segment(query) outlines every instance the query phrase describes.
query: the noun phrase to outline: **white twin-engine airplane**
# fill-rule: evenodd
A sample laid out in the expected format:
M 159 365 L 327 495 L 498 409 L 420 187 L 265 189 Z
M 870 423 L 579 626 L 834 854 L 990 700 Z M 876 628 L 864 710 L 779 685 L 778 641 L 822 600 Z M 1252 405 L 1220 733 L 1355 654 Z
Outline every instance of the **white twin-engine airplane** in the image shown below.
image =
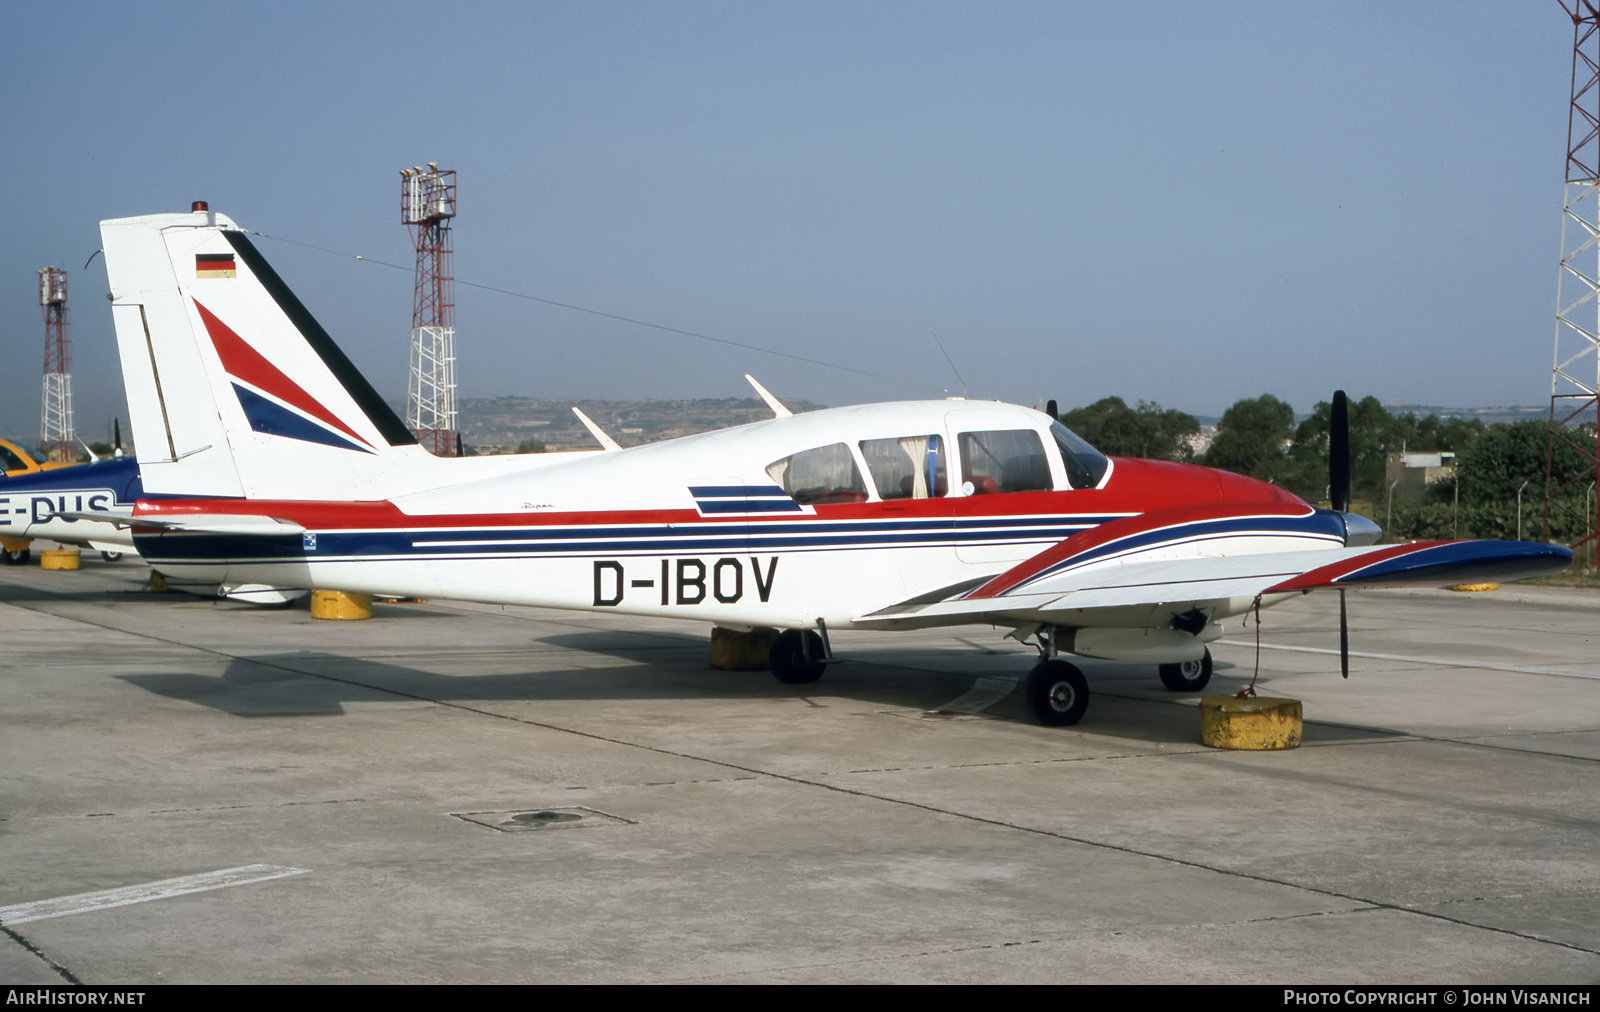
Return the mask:
M 1518 578 L 1565 569 L 1570 550 L 1525 542 L 1456 541 L 1377 546 L 1377 527 L 1350 512 L 1314 509 L 1284 489 L 1205 467 L 1104 456 L 1045 414 L 1019 406 L 956 400 L 859 405 L 792 415 L 773 399 L 774 419 L 622 450 L 442 459 L 424 450 L 232 221 L 197 203 L 193 212 L 103 221 L 102 231 L 119 347 L 145 491 L 134 507 L 134 542 L 149 564 L 168 575 L 206 585 L 316 588 L 690 619 L 738 630 L 776 629 L 769 665 L 783 682 L 815 681 L 830 658 L 829 631 L 989 624 L 1038 643 L 1041 659 L 1023 684 L 1029 707 L 1044 724 L 1075 724 L 1090 699 L 1082 673 L 1058 653 L 1156 664 L 1167 687 L 1190 692 L 1206 684 L 1221 620 L 1313 588 Z

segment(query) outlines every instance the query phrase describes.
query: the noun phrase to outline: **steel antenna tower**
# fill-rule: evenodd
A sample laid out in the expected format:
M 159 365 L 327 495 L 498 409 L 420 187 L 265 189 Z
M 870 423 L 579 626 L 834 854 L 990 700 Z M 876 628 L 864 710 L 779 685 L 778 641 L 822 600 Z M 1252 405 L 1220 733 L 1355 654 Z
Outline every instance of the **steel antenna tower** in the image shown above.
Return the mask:
M 38 270 L 40 298 L 45 324 L 45 345 L 40 440 L 40 450 L 55 460 L 72 461 L 75 457 L 73 412 L 66 313 L 67 293 L 67 271 L 52 267 Z
M 1559 274 L 1543 526 L 1543 540 L 1549 541 L 1552 511 L 1580 521 L 1582 533 L 1573 546 L 1591 545 L 1600 533 L 1600 502 L 1577 511 L 1562 495 L 1568 490 L 1600 479 L 1600 344 L 1600 11 L 1593 0 L 1560 0 L 1574 27 L 1572 78 L 1560 270 Z M 1558 442 L 1576 449 L 1593 466 L 1562 482 L 1554 472 L 1554 459 Z M 1572 426 L 1593 421 L 1597 427 L 1593 433 Z
M 408 389 L 407 423 L 423 446 L 441 457 L 454 455 L 457 424 L 450 229 L 456 206 L 456 171 L 439 169 L 433 161 L 426 168 L 402 169 L 402 219 L 412 237 L 416 251 L 416 277 Z

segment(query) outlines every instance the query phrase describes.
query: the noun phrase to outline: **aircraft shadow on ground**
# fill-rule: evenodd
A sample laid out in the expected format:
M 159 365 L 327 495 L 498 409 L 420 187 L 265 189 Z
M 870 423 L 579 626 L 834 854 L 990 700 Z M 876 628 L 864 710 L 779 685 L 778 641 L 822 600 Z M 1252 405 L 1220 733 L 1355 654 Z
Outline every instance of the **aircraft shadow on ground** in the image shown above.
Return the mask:
M 118 678 L 145 691 L 245 718 L 337 717 L 345 714 L 347 705 L 414 701 L 458 705 L 590 701 L 603 708 L 607 702 L 837 697 L 865 706 L 936 719 L 990 719 L 1032 727 L 1033 723 L 1017 691 L 995 701 L 978 716 L 937 712 L 973 687 L 973 677 L 862 660 L 833 664 L 816 686 L 783 685 L 765 671 L 718 671 L 706 665 L 703 639 L 648 633 L 662 644 L 630 649 L 612 635 L 572 633 L 540 641 L 619 663 L 463 675 L 445 674 L 390 663 L 317 652 L 269 654 L 233 659 L 221 674 L 175 673 L 123 674 Z M 1198 712 L 1181 697 L 1143 697 L 1132 679 L 1104 680 L 1083 723 L 1069 730 L 1149 743 L 1198 743 Z M 1359 729 L 1307 724 L 1307 742 L 1366 739 L 1385 735 Z M 1222 675 L 1212 685 L 1216 692 L 1234 692 L 1249 679 Z M 498 651 L 480 657 L 502 666 L 519 666 L 518 654 Z
M 44 601 L 52 603 L 73 602 L 105 605 L 126 603 L 130 596 L 149 594 L 143 589 L 120 587 L 94 587 L 78 589 L 63 585 L 61 589 L 31 585 L 0 583 L 0 603 L 15 604 Z
M 467 705 L 497 702 L 732 699 L 819 694 L 843 696 L 894 708 L 932 707 L 961 693 L 971 682 L 943 675 L 899 671 L 872 665 L 836 665 L 814 686 L 784 686 L 764 671 L 719 671 L 705 664 L 703 641 L 632 649 L 616 644 L 584 651 L 590 656 L 617 662 L 475 674 L 445 674 L 378 661 L 324 653 L 300 652 L 234 658 L 219 676 L 194 673 L 122 674 L 117 677 L 150 693 L 194 703 L 240 717 L 341 716 L 347 703 L 411 700 Z M 496 651 L 487 661 L 501 667 L 519 665 L 516 653 Z M 589 636 L 575 633 L 562 645 L 569 650 Z

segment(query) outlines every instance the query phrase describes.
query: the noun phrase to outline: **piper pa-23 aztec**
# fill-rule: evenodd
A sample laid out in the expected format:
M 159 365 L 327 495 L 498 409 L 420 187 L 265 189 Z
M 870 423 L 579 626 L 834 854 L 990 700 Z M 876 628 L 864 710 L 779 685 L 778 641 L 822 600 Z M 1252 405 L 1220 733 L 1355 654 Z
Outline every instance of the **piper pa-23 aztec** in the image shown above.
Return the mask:
M 136 548 L 159 571 L 196 584 L 312 588 L 689 619 L 739 630 L 776 629 L 769 666 L 783 682 L 813 682 L 831 658 L 830 630 L 913 630 L 978 622 L 1037 642 L 1041 658 L 1023 683 L 1028 706 L 1044 724 L 1075 724 L 1090 699 L 1082 672 L 1057 654 L 1153 663 L 1171 689 L 1197 691 L 1212 673 L 1209 649 L 1224 619 L 1311 589 L 1516 578 L 1560 571 L 1572 560 L 1567 548 L 1523 542 L 1459 541 L 1377 546 L 1378 527 L 1348 511 L 1316 509 L 1277 486 L 1204 467 L 1104 456 L 1046 414 L 1019 406 L 958 400 L 872 404 L 792 415 L 766 393 L 774 419 L 622 450 L 438 459 L 423 449 L 233 222 L 197 203 L 193 212 L 108 220 L 101 224 L 117 336 L 145 492 L 132 511 Z

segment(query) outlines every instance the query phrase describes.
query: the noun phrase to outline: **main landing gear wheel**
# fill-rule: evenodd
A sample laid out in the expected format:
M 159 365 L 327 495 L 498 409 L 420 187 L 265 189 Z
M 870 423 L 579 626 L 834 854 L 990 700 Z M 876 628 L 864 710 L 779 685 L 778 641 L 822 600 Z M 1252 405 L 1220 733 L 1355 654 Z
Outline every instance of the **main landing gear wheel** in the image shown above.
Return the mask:
M 103 560 L 109 563 L 114 563 L 119 561 L 123 557 L 123 552 L 113 551 L 101 551 L 101 556 Z
M 1088 706 L 1090 694 L 1085 678 L 1075 666 L 1058 658 L 1041 662 L 1030 671 L 1024 683 L 1024 698 L 1029 708 L 1040 723 L 1049 726 L 1066 726 L 1075 724 L 1081 720 Z
M 769 665 L 772 672 L 779 681 L 789 684 L 802 684 L 815 682 L 820 678 L 826 666 L 823 641 L 817 633 L 807 630 L 785 630 L 775 638 L 769 654 Z
M 31 558 L 31 549 L 26 548 L 18 550 L 8 550 L 4 552 L 6 565 L 23 565 L 28 563 Z
M 1199 692 L 1209 683 L 1213 669 L 1213 660 L 1208 648 L 1201 659 L 1160 665 L 1158 670 L 1161 681 L 1166 688 L 1174 692 Z

